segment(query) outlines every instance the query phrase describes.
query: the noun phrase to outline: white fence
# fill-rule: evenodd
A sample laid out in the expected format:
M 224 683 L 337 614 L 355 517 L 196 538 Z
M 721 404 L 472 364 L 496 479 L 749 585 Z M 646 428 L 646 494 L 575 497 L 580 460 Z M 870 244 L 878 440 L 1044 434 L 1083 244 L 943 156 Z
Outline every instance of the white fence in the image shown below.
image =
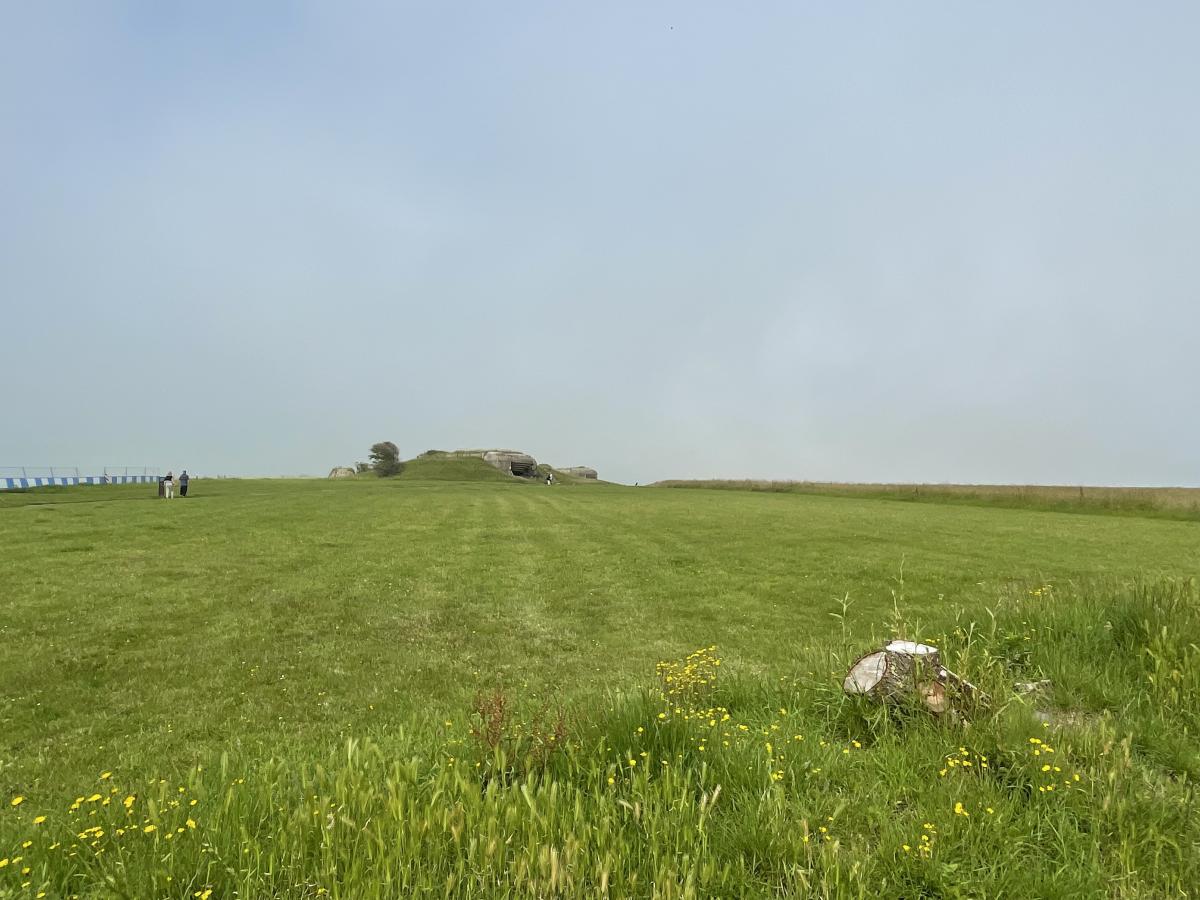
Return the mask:
M 37 487 L 89 484 L 95 485 L 131 483 L 156 483 L 161 471 L 153 467 L 103 467 L 101 474 L 84 474 L 79 467 L 65 466 L 32 466 L 22 467 L 0 466 L 0 490 L 20 490 Z

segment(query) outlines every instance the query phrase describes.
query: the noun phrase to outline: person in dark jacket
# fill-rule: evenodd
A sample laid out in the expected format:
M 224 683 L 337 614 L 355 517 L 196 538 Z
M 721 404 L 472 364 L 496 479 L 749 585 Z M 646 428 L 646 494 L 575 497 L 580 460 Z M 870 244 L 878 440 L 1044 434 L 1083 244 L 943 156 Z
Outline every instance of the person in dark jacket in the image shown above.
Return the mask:
M 183 470 L 179 478 L 179 496 L 183 498 L 187 496 L 189 482 L 190 478 L 186 470 Z

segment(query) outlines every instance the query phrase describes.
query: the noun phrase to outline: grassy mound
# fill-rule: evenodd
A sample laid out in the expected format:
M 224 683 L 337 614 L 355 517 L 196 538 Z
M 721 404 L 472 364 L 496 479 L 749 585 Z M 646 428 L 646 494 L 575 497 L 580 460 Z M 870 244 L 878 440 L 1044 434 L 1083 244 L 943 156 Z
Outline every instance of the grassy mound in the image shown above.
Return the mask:
M 399 478 L 403 480 L 433 480 L 440 481 L 521 483 L 524 479 L 519 479 L 504 473 L 477 457 L 460 458 L 424 455 L 406 462 Z

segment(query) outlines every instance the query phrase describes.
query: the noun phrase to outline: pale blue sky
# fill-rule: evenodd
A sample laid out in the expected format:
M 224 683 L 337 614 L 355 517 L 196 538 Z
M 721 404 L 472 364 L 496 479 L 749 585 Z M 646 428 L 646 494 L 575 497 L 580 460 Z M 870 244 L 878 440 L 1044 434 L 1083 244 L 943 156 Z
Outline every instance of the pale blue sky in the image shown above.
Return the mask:
M 390 438 L 409 456 L 432 447 L 515 446 L 557 465 L 589 464 L 618 481 L 704 476 L 879 480 L 1199 484 L 1200 176 L 1200 6 L 1193 3 L 269 3 L 1 3 L 0 12 L 0 465 L 146 464 L 205 473 L 322 474 Z

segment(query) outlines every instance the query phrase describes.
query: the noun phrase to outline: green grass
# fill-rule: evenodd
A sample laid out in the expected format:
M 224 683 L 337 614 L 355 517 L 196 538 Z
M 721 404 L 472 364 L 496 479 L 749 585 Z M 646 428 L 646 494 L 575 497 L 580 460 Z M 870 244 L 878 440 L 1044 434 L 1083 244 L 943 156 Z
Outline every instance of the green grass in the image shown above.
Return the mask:
M 406 462 L 399 478 L 403 480 L 433 480 L 508 483 L 519 483 L 518 479 L 500 471 L 480 458 L 449 458 L 434 456 L 421 456 Z M 368 479 L 376 477 L 370 473 L 365 473 L 358 478 Z
M 0 860 L 0 897 L 46 896 L 214 897 L 569 896 L 664 896 L 1185 896 L 1200 880 L 1194 795 L 1200 703 L 1198 572 L 1200 526 L 1191 522 L 763 493 L 534 485 L 515 480 L 443 481 L 448 469 L 431 465 L 392 480 L 193 482 L 194 497 L 163 503 L 144 485 L 0 496 L 0 799 Z M 955 723 L 873 709 L 841 698 L 838 680 L 852 656 L 897 633 L 931 639 L 998 700 Z M 717 684 L 678 709 L 722 707 L 715 724 L 662 705 L 654 664 L 716 643 L 723 660 Z M 471 735 L 476 695 L 499 689 L 510 707 L 495 748 Z M 1007 685 L 1050 676 L 1050 728 Z M 1031 737 L 1051 743 L 1060 773 L 1043 773 Z M 946 767 L 960 747 L 990 769 Z
M 1200 521 L 1200 488 L 1168 487 L 1146 488 L 1046 485 L 898 484 L 744 480 L 671 480 L 660 482 L 656 486 L 675 488 L 809 494 L 926 503 L 950 503 L 1018 509 L 1135 516 Z

